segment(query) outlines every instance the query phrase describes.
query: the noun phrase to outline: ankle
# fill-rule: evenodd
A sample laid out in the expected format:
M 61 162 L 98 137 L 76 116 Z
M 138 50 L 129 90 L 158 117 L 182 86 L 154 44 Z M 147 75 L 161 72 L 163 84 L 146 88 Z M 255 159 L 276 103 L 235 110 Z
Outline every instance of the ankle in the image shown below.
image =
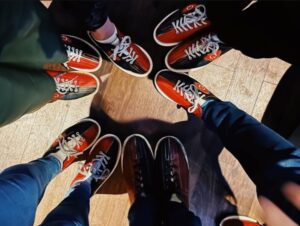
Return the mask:
M 116 31 L 116 27 L 114 23 L 111 22 L 109 18 L 108 18 L 106 22 L 105 22 L 103 26 L 102 26 L 96 30 L 95 31 L 91 31 L 91 34 L 94 39 L 98 41 L 103 41 L 108 39 L 114 35 Z

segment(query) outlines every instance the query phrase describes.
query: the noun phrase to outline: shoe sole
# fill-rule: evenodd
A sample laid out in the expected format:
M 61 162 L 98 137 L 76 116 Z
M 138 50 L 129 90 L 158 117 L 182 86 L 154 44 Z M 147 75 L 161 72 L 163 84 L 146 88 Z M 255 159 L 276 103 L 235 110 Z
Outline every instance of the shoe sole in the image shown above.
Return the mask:
M 181 147 L 181 149 L 184 155 L 186 163 L 187 163 L 188 170 L 190 169 L 189 164 L 188 158 L 186 152 L 184 145 L 182 143 L 177 137 L 173 136 L 165 136 L 163 137 L 158 141 L 156 145 L 154 154 L 155 158 L 155 160 L 157 155 L 159 144 L 165 139 L 170 138 L 176 141 Z
M 149 59 L 150 67 L 149 72 L 145 74 L 141 74 L 135 73 L 131 71 L 129 71 L 121 67 L 112 60 L 109 55 L 106 54 L 105 51 L 102 51 L 106 56 L 116 67 L 130 75 L 137 77 L 147 77 L 151 72 L 153 68 L 153 64 L 152 59 L 148 53 L 142 47 L 137 44 L 134 45 L 138 46 L 147 57 Z M 101 48 L 90 34 L 89 30 L 87 33 L 90 39 L 97 47 L 101 49 Z
M 143 139 L 147 145 L 154 160 L 154 155 L 153 151 L 149 142 L 146 138 L 146 137 L 140 134 L 133 134 L 129 136 L 128 136 L 123 143 L 123 145 L 121 155 L 121 169 L 123 174 L 124 170 L 124 167 L 123 163 L 125 148 L 128 141 L 133 137 L 138 137 Z
M 94 72 L 98 70 L 102 65 L 103 60 L 102 59 L 100 52 L 93 46 L 90 43 L 83 39 L 79 37 L 71 35 L 63 34 L 61 35 L 65 35 L 67 36 L 81 41 L 85 43 L 86 44 L 91 48 L 98 54 L 99 58 L 99 62 L 98 66 L 94 69 L 85 69 L 72 67 L 68 67 L 67 64 L 68 63 L 63 63 L 64 67 L 66 67 L 68 69 L 70 68 L 77 71 L 88 72 Z
M 101 84 L 98 78 L 93 74 L 87 72 L 75 71 L 71 71 L 71 73 L 82 74 L 86 74 L 92 77 L 96 80 L 97 85 L 96 90 L 89 94 L 85 96 L 80 97 L 72 99 L 58 99 L 56 100 L 65 101 L 75 100 L 78 99 L 83 98 L 90 95 L 95 94 L 99 91 L 100 87 L 100 83 Z M 65 72 L 63 73 L 67 73 L 69 72 Z
M 241 220 L 249 221 L 253 223 L 255 223 L 262 226 L 262 224 L 261 224 L 256 220 L 252 218 L 246 216 L 242 216 L 234 215 L 235 216 L 230 216 L 226 217 L 220 222 L 219 226 L 224 226 L 222 225 L 226 222 L 224 221 L 231 220 L 239 220 L 243 221 Z
M 167 69 L 163 69 L 158 72 L 156 74 L 154 78 L 154 85 L 157 91 L 165 98 L 174 103 L 180 105 L 175 101 L 173 100 L 164 93 L 159 87 L 156 81 L 157 81 L 157 77 L 161 72 L 166 71 L 171 71 Z M 187 74 L 179 73 L 180 74 L 184 76 L 188 76 Z
M 153 33 L 153 37 L 156 43 L 161 46 L 168 47 L 174 46 L 180 43 L 181 42 L 171 43 L 165 43 L 160 41 L 156 38 L 156 34 L 157 30 L 162 23 L 173 14 L 179 10 L 180 9 L 177 9 L 170 13 L 162 19 L 160 23 L 156 26 Z
M 121 147 L 122 147 L 120 139 L 115 135 L 113 134 L 107 134 L 99 138 L 97 142 L 95 143 L 93 147 L 97 145 L 102 139 L 109 137 L 113 137 L 117 141 L 119 145 L 118 154 L 117 158 L 116 163 L 109 176 L 106 178 L 105 179 L 101 185 L 97 188 L 93 194 L 96 194 L 100 189 L 112 175 L 116 169 L 119 164 L 121 153 Z M 92 148 L 90 152 L 91 153 L 93 148 Z

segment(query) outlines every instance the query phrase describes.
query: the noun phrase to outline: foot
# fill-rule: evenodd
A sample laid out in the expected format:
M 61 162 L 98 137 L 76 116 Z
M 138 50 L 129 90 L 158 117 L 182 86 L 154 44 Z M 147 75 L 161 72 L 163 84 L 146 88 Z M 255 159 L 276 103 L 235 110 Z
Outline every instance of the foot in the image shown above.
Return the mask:
M 116 39 L 111 43 L 101 43 L 100 41 L 96 41 L 93 37 L 89 31 L 88 34 L 91 39 L 96 46 L 100 48 L 111 61 L 113 63 L 119 68 L 125 72 L 131 75 L 138 77 L 144 77 L 150 74 L 152 69 L 153 65 L 151 58 L 148 54 L 143 48 L 136 44 L 132 42 L 130 36 L 125 36 L 118 31 L 115 35 L 116 35 Z
M 245 216 L 228 216 L 221 221 L 220 226 L 231 226 L 235 225 L 248 226 L 264 226 L 261 224 L 256 220 L 252 218 Z
M 74 162 L 82 160 L 83 155 L 91 148 L 91 146 L 95 143 L 99 136 L 101 131 L 100 125 L 94 120 L 87 118 L 83 119 L 76 124 L 63 131 L 59 136 L 53 143 L 49 149 L 44 155 L 45 156 L 51 155 L 59 159 L 61 163 L 62 169 L 63 171 L 65 169 Z
M 186 72 L 198 69 L 208 64 L 216 59 L 223 54 L 230 50 L 231 48 L 225 45 L 215 34 L 211 33 L 207 33 L 206 35 L 202 35 L 194 38 L 195 39 L 188 40 L 180 44 L 169 51 L 165 58 L 165 63 L 168 69 L 177 72 Z
M 153 175 L 153 169 L 154 159 L 152 150 L 150 144 L 144 136 L 137 134 L 135 134 L 130 136 L 125 140 L 122 153 L 121 162 L 122 171 L 131 203 L 135 201 L 137 197 L 145 197 L 153 194 L 153 184 L 154 180 Z
M 111 134 L 107 134 L 99 139 L 94 145 L 88 155 L 84 164 L 70 185 L 73 186 L 77 183 L 88 180 L 91 182 L 91 186 L 92 194 L 95 194 L 109 178 L 115 170 L 118 164 L 120 158 L 121 152 L 121 142 L 117 136 Z
M 78 37 L 64 34 L 62 36 L 61 34 L 61 39 L 65 48 L 66 52 L 68 56 L 68 61 L 63 64 L 68 70 L 77 70 L 85 72 L 93 72 L 99 69 L 102 63 L 102 59 L 100 54 L 96 48 L 95 48 L 90 44 L 86 41 Z
M 159 45 L 166 46 L 173 46 L 175 45 L 196 33 L 210 26 L 210 21 L 208 21 L 206 13 L 206 7 L 202 4 L 191 4 L 180 10 L 179 9 L 174 11 L 165 17 L 157 26 L 154 31 L 153 35 L 155 40 Z
M 178 138 L 171 136 L 165 136 L 159 140 L 156 146 L 155 151 L 155 167 L 157 171 L 157 179 L 159 182 L 160 186 L 159 186 L 162 190 L 162 196 L 164 200 L 177 202 L 180 203 L 184 203 L 188 208 L 189 204 L 189 168 L 187 156 L 183 145 Z
M 156 88 L 160 94 L 169 100 L 176 103 L 186 109 L 190 113 L 196 116 L 201 117 L 202 113 L 202 106 L 208 101 L 217 99 L 211 92 L 198 82 L 185 74 L 181 74 L 177 73 L 167 70 L 161 70 L 155 75 L 154 82 Z
M 52 100 L 52 102 L 58 100 L 71 100 L 80 98 L 97 92 L 99 88 L 99 81 L 97 77 L 92 74 L 83 72 L 63 72 L 63 73 L 51 71 L 47 71 L 48 74 L 54 79 L 56 86 L 56 91 L 53 95 Z

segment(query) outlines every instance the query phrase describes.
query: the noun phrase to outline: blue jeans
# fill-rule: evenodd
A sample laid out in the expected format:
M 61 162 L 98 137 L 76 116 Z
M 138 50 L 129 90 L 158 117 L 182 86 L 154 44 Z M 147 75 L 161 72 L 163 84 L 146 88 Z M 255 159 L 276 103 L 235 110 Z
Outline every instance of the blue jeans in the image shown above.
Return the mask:
M 163 208 L 160 201 L 150 197 L 138 197 L 131 207 L 129 211 L 128 218 L 130 226 L 161 226 L 163 221 L 166 226 L 202 226 L 200 219 L 187 209 L 184 204 L 169 201 L 163 204 Z
M 271 200 L 296 222 L 300 224 L 300 213 L 291 203 L 286 200 L 281 191 L 281 186 L 290 181 L 300 184 L 300 150 L 291 143 L 272 130 L 262 124 L 255 119 L 228 102 L 212 101 L 206 104 L 203 109 L 203 114 L 202 118 L 207 125 L 218 134 L 224 145 L 239 161 L 251 179 L 256 184 L 258 195 L 263 195 Z
M 1 199 L 0 206 L 0 219 L 1 225 L 18 226 L 29 226 L 33 225 L 35 216 L 36 209 L 48 184 L 61 170 L 60 163 L 55 157 L 48 156 L 43 158 L 38 159 L 27 164 L 22 164 L 11 167 L 3 171 L 0 175 L 0 195 Z M 88 225 L 89 199 L 91 194 L 89 182 L 83 182 L 78 186 L 47 216 L 42 225 Z

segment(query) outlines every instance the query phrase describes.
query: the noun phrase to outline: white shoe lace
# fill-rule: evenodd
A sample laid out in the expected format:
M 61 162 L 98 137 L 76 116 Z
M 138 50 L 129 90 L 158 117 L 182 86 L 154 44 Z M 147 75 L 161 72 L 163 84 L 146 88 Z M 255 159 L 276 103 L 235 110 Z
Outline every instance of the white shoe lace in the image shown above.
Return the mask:
M 88 164 L 83 166 L 81 170 L 81 173 L 87 176 L 93 176 L 91 177 L 97 181 L 106 179 L 110 174 L 110 170 L 107 167 L 110 157 L 105 154 L 106 153 L 101 152 L 97 155 L 96 155 L 92 162 Z
M 216 35 L 213 35 L 209 34 L 209 35 L 202 37 L 201 40 L 198 40 L 185 50 L 185 54 L 187 55 L 189 60 L 191 60 L 207 53 L 210 53 L 215 54 L 219 49 L 219 43 L 221 43 L 221 42 Z
M 76 77 L 74 77 L 74 78 L 70 80 L 61 78 L 59 76 L 54 78 L 56 85 L 56 91 L 60 94 L 64 95 L 69 92 L 71 92 L 75 93 L 79 92 L 79 85 L 76 83 L 78 83 L 76 79 L 78 78 Z
M 172 26 L 173 26 L 176 32 L 176 34 L 190 30 L 196 28 L 200 27 L 203 25 L 207 24 L 205 20 L 207 19 L 206 10 L 205 6 L 203 5 L 198 5 L 193 12 L 186 14 L 182 15 L 184 16 L 182 17 L 177 20 L 173 22 L 172 21 Z
M 130 48 L 131 40 L 129 36 L 124 36 L 120 43 L 115 47 L 112 56 L 113 60 L 116 60 L 118 56 L 119 57 L 120 57 L 127 62 L 128 62 L 131 64 L 133 64 L 136 60 L 138 57 L 138 56 L 134 50 L 133 50 L 131 46 Z
M 67 45 L 65 44 L 66 49 L 69 61 L 73 61 L 80 62 L 80 60 L 82 56 L 83 51 L 76 48 L 72 46 Z
M 58 151 L 62 151 L 67 157 L 68 160 L 71 156 L 76 157 L 82 153 L 75 150 L 76 146 L 78 148 L 82 145 L 85 140 L 85 138 L 81 136 L 79 132 L 75 132 L 77 133 L 73 134 L 65 139 L 63 136 L 61 136 L 59 137 L 63 139 L 59 139 L 59 145 L 57 148 Z
M 201 107 L 204 103 L 205 101 L 203 97 L 207 96 L 206 95 L 197 89 L 197 87 L 193 84 L 189 84 L 189 85 L 185 83 L 180 80 L 178 80 L 176 84 L 173 88 L 173 90 L 174 90 L 186 99 L 188 102 L 192 104 L 193 105 L 189 107 L 188 110 L 189 113 L 193 113 L 197 108 L 199 106 Z

